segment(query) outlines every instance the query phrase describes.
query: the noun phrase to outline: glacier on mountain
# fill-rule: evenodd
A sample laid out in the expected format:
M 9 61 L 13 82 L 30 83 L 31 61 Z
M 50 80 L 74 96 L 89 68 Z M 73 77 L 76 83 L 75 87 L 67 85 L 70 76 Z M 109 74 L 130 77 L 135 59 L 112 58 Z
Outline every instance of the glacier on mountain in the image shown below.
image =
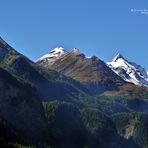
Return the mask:
M 121 54 L 117 54 L 119 55 L 115 56 L 111 62 L 107 62 L 107 64 L 112 70 L 126 81 L 129 82 L 133 83 L 137 85 L 146 86 L 148 87 L 148 75 L 145 69 L 141 67 L 142 66 L 135 64 L 137 63 L 130 62 L 124 58 Z

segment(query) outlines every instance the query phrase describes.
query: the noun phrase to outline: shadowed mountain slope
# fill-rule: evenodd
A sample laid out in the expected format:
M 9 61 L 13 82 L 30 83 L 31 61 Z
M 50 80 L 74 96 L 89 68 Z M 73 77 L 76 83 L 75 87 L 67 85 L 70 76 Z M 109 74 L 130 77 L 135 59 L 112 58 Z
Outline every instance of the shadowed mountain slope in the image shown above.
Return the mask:
M 62 75 L 57 73 L 52 70 L 48 71 L 29 60 L 28 58 L 19 53 L 5 42 L 3 39 L 0 39 L 0 66 L 7 70 L 8 71 L 12 74 L 17 76 L 27 81 L 36 87 L 38 91 L 39 96 L 43 99 L 46 100 L 61 99 L 65 100 L 69 100 L 73 98 L 77 98 L 78 95 L 82 93 L 89 93 L 89 92 L 83 85 L 76 81 L 70 78 L 68 78 Z

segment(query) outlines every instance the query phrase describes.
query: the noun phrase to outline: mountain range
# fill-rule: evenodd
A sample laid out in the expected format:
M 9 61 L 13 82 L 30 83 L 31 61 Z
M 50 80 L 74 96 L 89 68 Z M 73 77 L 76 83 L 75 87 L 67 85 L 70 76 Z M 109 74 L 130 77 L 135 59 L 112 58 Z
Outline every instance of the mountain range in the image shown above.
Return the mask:
M 127 60 L 120 54 L 115 57 L 112 62 L 105 63 L 104 61 L 95 56 L 88 58 L 76 48 L 69 52 L 62 47 L 56 48 L 36 61 L 35 63 L 10 46 L 7 42 L 0 38 L 0 147 L 21 148 L 95 148 L 147 148 L 148 144 L 148 97 L 147 72 L 140 66 Z
M 38 64 L 48 68 L 54 69 L 67 75 L 69 75 L 74 78 L 79 80 L 82 81 L 82 79 L 78 78 L 72 74 L 69 73 L 74 73 L 79 69 L 80 71 L 80 67 L 76 68 L 76 71 L 75 69 L 71 72 L 65 72 L 68 67 L 68 65 L 66 68 L 65 63 L 64 66 L 63 68 L 61 63 L 63 63 L 66 61 L 66 65 L 67 64 L 73 64 L 76 62 L 74 61 L 69 61 L 67 62 L 66 60 L 74 58 L 78 61 L 79 60 L 83 66 L 83 64 L 84 60 L 87 64 L 87 60 L 89 62 L 90 60 L 98 62 L 99 61 L 103 63 L 99 64 L 102 65 L 104 64 L 103 61 L 94 56 L 88 58 L 76 48 L 71 51 L 72 52 L 67 52 L 64 48 L 60 47 L 59 48 L 57 47 L 47 54 L 43 56 L 36 61 L 37 63 Z M 147 88 L 148 84 L 148 75 L 145 69 L 141 66 L 133 62 L 130 62 L 124 58 L 121 54 L 119 54 L 113 58 L 112 62 L 108 62 L 106 63 L 112 70 L 115 73 L 119 76 L 125 81 L 130 83 L 134 83 L 135 85 L 146 86 Z M 86 82 L 91 80 L 85 80 Z M 104 65 L 104 66 L 104 70 L 106 66 Z M 113 75 L 111 72 L 110 75 Z M 99 76 L 96 77 L 99 78 Z M 60 66 L 61 64 L 61 68 Z M 84 69 L 83 71 L 85 71 Z M 113 77 L 115 77 L 114 75 Z M 57 65 L 59 66 L 56 66 Z M 92 68 L 92 65 L 91 66 Z M 81 69 L 82 71 L 82 68 Z M 83 77 L 84 79 L 84 76 Z M 94 77 L 93 78 L 94 80 Z M 92 81 L 92 78 L 91 79 Z

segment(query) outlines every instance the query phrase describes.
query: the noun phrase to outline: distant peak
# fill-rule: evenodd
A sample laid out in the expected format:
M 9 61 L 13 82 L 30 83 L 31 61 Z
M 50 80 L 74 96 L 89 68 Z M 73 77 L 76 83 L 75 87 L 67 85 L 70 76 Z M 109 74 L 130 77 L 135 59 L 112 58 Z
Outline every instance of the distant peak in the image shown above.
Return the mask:
M 79 49 L 78 48 L 74 48 L 72 51 L 72 53 L 80 54 L 81 53 Z
M 121 55 L 123 54 L 118 53 L 113 59 L 112 61 L 115 62 L 119 59 L 124 59 L 125 60 L 123 56 Z
M 57 52 L 64 51 L 66 50 L 62 47 L 57 47 L 52 50 L 49 52 Z
M 45 62 L 49 64 L 55 63 L 54 62 L 58 59 L 59 59 L 68 54 L 68 52 L 62 47 L 57 47 L 53 49 L 47 54 L 46 54 L 40 58 L 35 61 L 41 64 L 45 64 Z

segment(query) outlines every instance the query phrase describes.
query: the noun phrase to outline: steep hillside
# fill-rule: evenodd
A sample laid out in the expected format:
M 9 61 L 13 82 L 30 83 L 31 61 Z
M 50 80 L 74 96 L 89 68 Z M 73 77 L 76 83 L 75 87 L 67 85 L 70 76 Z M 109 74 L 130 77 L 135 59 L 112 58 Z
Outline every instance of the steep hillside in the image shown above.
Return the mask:
M 2 120 L 0 120 L 0 123 L 2 126 L 4 121 L 5 122 L 7 123 L 3 125 L 5 125 L 9 124 L 8 128 L 6 128 L 7 132 L 6 131 L 1 132 L 1 136 L 6 132 L 6 136 L 2 137 L 5 140 L 12 140 L 12 142 L 17 142 L 16 139 L 19 142 L 26 143 L 34 143 L 39 144 L 38 142 L 42 140 L 41 136 L 45 129 L 44 130 L 45 126 L 44 119 L 45 121 L 43 109 L 41 103 L 38 98 L 36 94 L 35 88 L 32 87 L 28 84 L 19 80 L 18 80 L 12 76 L 7 72 L 4 70 L 0 68 L 0 116 Z M 9 132 L 11 133 L 9 136 Z M 30 142 L 30 138 L 32 139 Z
M 148 146 L 148 116 L 147 114 L 139 113 L 124 113 L 120 114 L 115 114 L 113 117 L 113 121 L 116 125 L 116 127 L 118 131 L 119 134 L 126 139 L 133 139 L 137 145 L 139 145 L 140 148 L 147 148 Z
M 19 53 L 6 43 L 4 40 L 0 39 L 0 53 L 3 53 L 3 56 L 0 57 L 0 66 L 7 70 L 8 71 L 13 75 L 15 75 L 27 81 L 36 87 L 38 91 L 39 96 L 44 100 L 51 100 L 56 99 L 70 100 L 74 98 L 78 98 L 79 95 L 85 93 L 89 93 L 89 91 L 81 84 L 69 78 L 67 78 L 55 72 L 50 70 L 50 71 L 45 70 L 41 67 L 37 65 Z
M 25 145 L 35 148 L 126 148 L 147 148 L 147 139 L 148 135 L 147 124 L 148 102 L 148 88 L 140 85 L 139 86 L 126 82 L 106 65 L 103 61 L 94 56 L 90 58 L 86 58 L 78 49 L 74 49 L 72 52 L 68 53 L 62 48 L 57 48 L 45 56 L 44 56 L 36 63 L 32 62 L 26 57 L 20 54 L 0 38 L 0 147 L 4 147 L 19 148 Z
M 74 104 L 63 102 L 53 101 L 55 102 L 44 102 L 43 105 L 45 110 L 45 114 L 47 119 L 50 126 L 50 130 L 52 142 L 51 146 L 59 148 L 76 148 L 74 147 L 81 148 L 85 148 L 83 147 L 92 148 L 125 148 L 125 146 L 128 148 L 138 148 L 138 146 L 131 140 L 127 140 L 119 136 L 111 119 L 97 109 L 91 108 L 84 108 L 80 111 Z

